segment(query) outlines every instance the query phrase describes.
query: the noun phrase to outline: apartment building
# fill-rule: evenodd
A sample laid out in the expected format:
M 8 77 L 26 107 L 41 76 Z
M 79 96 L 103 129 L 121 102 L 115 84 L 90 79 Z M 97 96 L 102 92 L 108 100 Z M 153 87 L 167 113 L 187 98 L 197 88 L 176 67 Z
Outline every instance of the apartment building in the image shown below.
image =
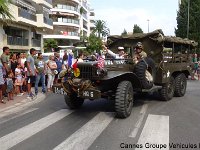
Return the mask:
M 90 15 L 91 13 L 88 1 L 86 0 L 53 0 L 53 8 L 51 9 L 52 15 L 51 13 L 51 17 L 53 20 L 53 33 L 49 35 L 43 35 L 44 39 L 51 39 L 49 38 L 55 39 L 58 41 L 58 45 L 61 46 L 70 46 L 79 41 L 80 41 L 80 35 L 89 36 L 91 31 L 90 27 L 92 23 L 90 23 Z M 94 14 L 93 12 L 93 18 L 91 19 L 94 19 Z
M 90 19 L 89 17 L 90 23 L 89 27 L 90 25 L 90 32 L 91 34 L 95 27 L 95 14 L 94 9 L 90 9 L 90 17 L 89 15 Z
M 50 10 L 52 7 L 52 0 L 12 0 L 10 6 L 9 4 L 10 11 L 14 18 L 15 19 L 9 20 L 3 20 L 0 16 L 0 40 L 4 42 L 0 42 L 0 49 L 4 46 L 8 46 L 10 48 L 11 52 L 28 52 L 29 49 L 33 47 L 34 48 L 39 51 L 43 51 L 43 34 L 47 34 L 52 32 L 53 30 L 53 23 L 52 19 L 49 18 Z

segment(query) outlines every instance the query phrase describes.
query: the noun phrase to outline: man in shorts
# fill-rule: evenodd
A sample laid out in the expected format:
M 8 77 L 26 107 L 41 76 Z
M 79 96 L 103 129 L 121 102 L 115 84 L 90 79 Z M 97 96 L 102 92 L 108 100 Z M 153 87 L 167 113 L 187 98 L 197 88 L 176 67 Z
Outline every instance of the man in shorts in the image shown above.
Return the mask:
M 35 62 L 34 57 L 36 54 L 36 50 L 33 48 L 30 49 L 30 54 L 27 58 L 27 87 L 28 97 L 26 98 L 31 98 L 32 100 L 35 96 L 31 91 L 32 83 L 36 82 L 35 81 L 36 70 L 35 69 Z
M 3 69 L 3 76 L 5 79 L 7 74 L 11 69 L 11 67 L 9 59 L 10 50 L 9 47 L 3 47 L 3 54 L 1 56 L 1 60 L 2 64 L 5 69 Z M 6 87 L 6 83 L 2 85 L 2 87 L 3 95 L 7 97 Z

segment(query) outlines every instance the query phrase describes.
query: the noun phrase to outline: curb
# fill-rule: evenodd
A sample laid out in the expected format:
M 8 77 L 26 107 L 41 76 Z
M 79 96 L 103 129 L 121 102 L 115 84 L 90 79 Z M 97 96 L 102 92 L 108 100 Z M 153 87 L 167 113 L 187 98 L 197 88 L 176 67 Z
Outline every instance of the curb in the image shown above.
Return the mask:
M 34 104 L 36 104 L 44 100 L 47 96 L 47 95 L 40 93 L 38 93 L 37 98 L 33 100 L 28 99 L 26 98 L 19 102 L 13 105 L 0 110 L 0 117 L 2 117 L 15 113 L 17 113 L 23 109 L 25 109 L 33 105 Z

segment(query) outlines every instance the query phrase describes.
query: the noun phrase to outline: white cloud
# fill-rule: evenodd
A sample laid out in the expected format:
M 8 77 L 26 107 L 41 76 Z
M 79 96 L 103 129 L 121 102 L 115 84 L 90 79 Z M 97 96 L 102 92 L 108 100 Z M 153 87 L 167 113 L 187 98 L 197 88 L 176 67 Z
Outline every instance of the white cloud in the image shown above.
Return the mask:
M 165 35 L 174 35 L 174 29 L 176 26 L 176 16 L 171 16 L 167 13 L 163 12 L 159 14 L 154 14 L 144 9 L 134 9 L 111 8 L 107 9 L 95 10 L 96 14 L 96 19 L 100 19 L 106 21 L 107 25 L 110 29 L 111 30 L 111 34 L 120 34 L 123 32 L 124 28 L 128 31 L 126 32 L 132 32 L 134 24 L 136 24 L 140 26 L 144 32 L 148 32 L 148 21 L 147 21 L 149 18 L 149 30 L 152 31 L 158 29 L 162 29 Z

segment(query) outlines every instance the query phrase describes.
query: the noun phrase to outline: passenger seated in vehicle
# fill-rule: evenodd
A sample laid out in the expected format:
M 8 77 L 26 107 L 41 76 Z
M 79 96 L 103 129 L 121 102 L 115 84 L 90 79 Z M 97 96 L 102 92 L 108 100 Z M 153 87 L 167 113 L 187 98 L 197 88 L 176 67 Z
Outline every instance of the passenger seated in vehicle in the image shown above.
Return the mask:
M 126 54 L 125 55 L 124 48 L 125 47 L 118 47 L 118 54 L 115 53 L 110 50 L 104 45 L 102 45 L 103 50 L 113 57 L 115 59 L 124 59 Z
M 140 60 L 147 57 L 147 56 L 146 52 L 143 51 L 144 47 L 143 49 L 143 44 L 140 42 L 139 41 L 136 45 L 135 49 L 133 50 L 135 50 L 134 54 L 135 52 L 134 57 L 133 59 L 135 63 L 139 62 Z

